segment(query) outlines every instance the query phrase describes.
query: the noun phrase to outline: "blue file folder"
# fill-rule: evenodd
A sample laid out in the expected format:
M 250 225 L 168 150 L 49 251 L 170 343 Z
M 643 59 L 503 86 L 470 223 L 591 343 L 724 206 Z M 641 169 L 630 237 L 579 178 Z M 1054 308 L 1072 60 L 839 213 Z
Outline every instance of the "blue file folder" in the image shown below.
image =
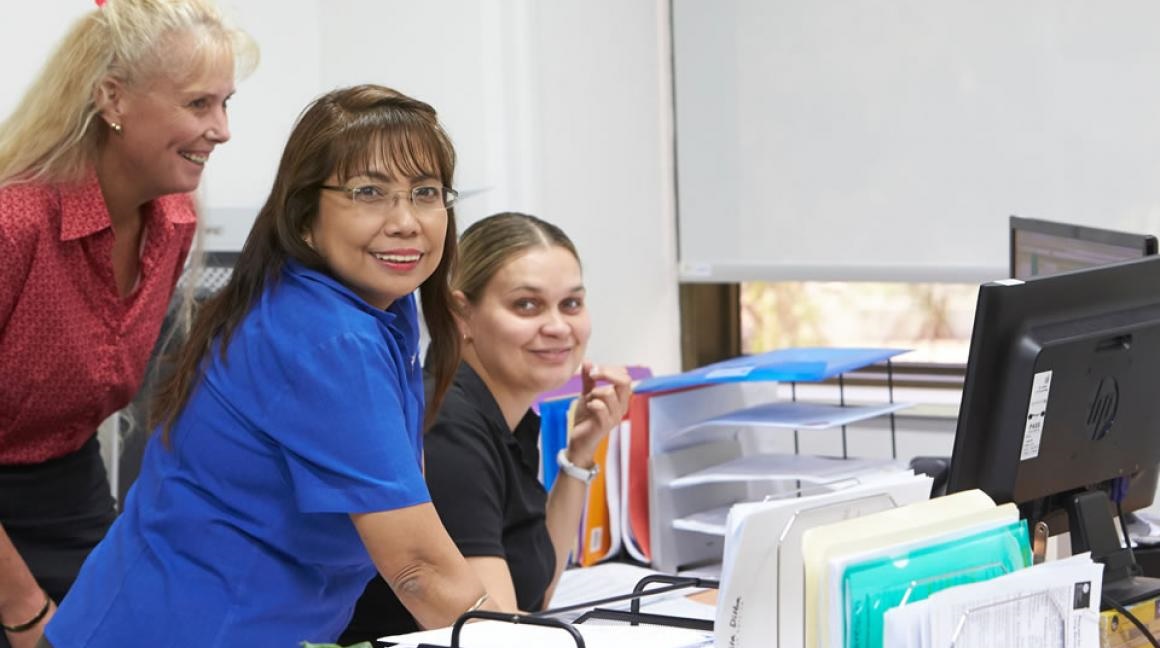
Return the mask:
M 675 375 L 656 377 L 642 381 L 636 385 L 633 392 L 640 393 L 666 391 L 726 382 L 761 381 L 814 382 L 825 380 L 845 372 L 881 362 L 906 352 L 906 349 L 884 348 L 803 348 L 782 349 L 749 356 L 741 356 Z

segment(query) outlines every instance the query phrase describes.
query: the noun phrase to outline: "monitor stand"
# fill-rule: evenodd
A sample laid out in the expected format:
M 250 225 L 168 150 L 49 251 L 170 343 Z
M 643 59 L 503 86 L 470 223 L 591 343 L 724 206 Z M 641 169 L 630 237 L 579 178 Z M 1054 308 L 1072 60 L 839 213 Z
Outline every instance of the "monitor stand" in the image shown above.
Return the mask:
M 1105 565 L 1102 594 L 1109 599 L 1124 606 L 1160 596 L 1160 579 L 1142 576 L 1142 571 L 1130 549 L 1122 546 L 1115 529 L 1107 494 L 1101 491 L 1086 491 L 1069 499 L 1068 514 L 1073 555 L 1090 551 L 1092 559 Z M 1113 607 L 1101 603 L 1101 610 Z M 1127 539 L 1127 529 L 1123 531 Z

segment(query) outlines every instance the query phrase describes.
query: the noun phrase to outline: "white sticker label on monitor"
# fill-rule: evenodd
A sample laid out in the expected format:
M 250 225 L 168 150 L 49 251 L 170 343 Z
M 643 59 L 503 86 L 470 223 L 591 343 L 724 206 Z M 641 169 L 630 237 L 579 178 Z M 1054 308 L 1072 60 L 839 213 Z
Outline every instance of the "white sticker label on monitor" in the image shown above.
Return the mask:
M 1028 409 L 1020 457 L 1020 461 L 1036 458 L 1039 454 L 1047 406 L 1049 398 L 1052 371 L 1045 371 L 1035 374 Z

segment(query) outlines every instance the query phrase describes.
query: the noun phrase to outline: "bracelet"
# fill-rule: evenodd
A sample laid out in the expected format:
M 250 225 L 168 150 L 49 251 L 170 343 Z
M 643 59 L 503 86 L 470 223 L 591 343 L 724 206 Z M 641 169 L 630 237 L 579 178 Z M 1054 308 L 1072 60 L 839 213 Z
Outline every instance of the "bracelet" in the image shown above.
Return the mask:
M 489 599 L 489 595 L 485 592 L 473 605 L 466 610 L 464 614 L 476 611 Z
M 27 631 L 31 629 L 40 623 L 48 613 L 52 602 L 51 597 L 45 592 L 45 603 L 39 612 L 30 620 L 24 623 L 11 626 L 4 624 L 0 621 L 0 626 L 6 631 L 10 633 L 19 633 Z

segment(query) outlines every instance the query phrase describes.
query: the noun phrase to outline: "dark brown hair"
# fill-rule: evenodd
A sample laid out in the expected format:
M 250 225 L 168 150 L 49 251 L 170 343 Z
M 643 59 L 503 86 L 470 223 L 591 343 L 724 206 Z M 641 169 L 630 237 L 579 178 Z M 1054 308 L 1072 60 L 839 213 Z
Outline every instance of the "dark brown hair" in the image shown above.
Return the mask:
M 341 183 L 375 168 L 375 162 L 384 162 L 394 177 L 432 176 L 451 187 L 456 159 L 451 141 L 439 124 L 433 107 L 383 86 L 363 85 L 332 91 L 311 103 L 299 118 L 287 142 L 270 195 L 259 212 L 227 285 L 199 309 L 186 341 L 176 356 L 172 373 L 162 383 L 153 401 L 154 424 L 163 424 L 163 440 L 169 442 L 169 433 L 199 380 L 216 339 L 221 359 L 225 362 L 230 338 L 268 284 L 277 281 L 288 258 L 313 269 L 328 273 L 326 262 L 303 239 L 317 216 L 321 187 L 333 173 Z M 449 209 L 442 259 L 432 275 L 420 285 L 420 301 L 431 340 L 426 367 L 436 382 L 424 412 L 429 426 L 452 379 L 460 353 L 449 282 L 458 258 L 454 209 Z

